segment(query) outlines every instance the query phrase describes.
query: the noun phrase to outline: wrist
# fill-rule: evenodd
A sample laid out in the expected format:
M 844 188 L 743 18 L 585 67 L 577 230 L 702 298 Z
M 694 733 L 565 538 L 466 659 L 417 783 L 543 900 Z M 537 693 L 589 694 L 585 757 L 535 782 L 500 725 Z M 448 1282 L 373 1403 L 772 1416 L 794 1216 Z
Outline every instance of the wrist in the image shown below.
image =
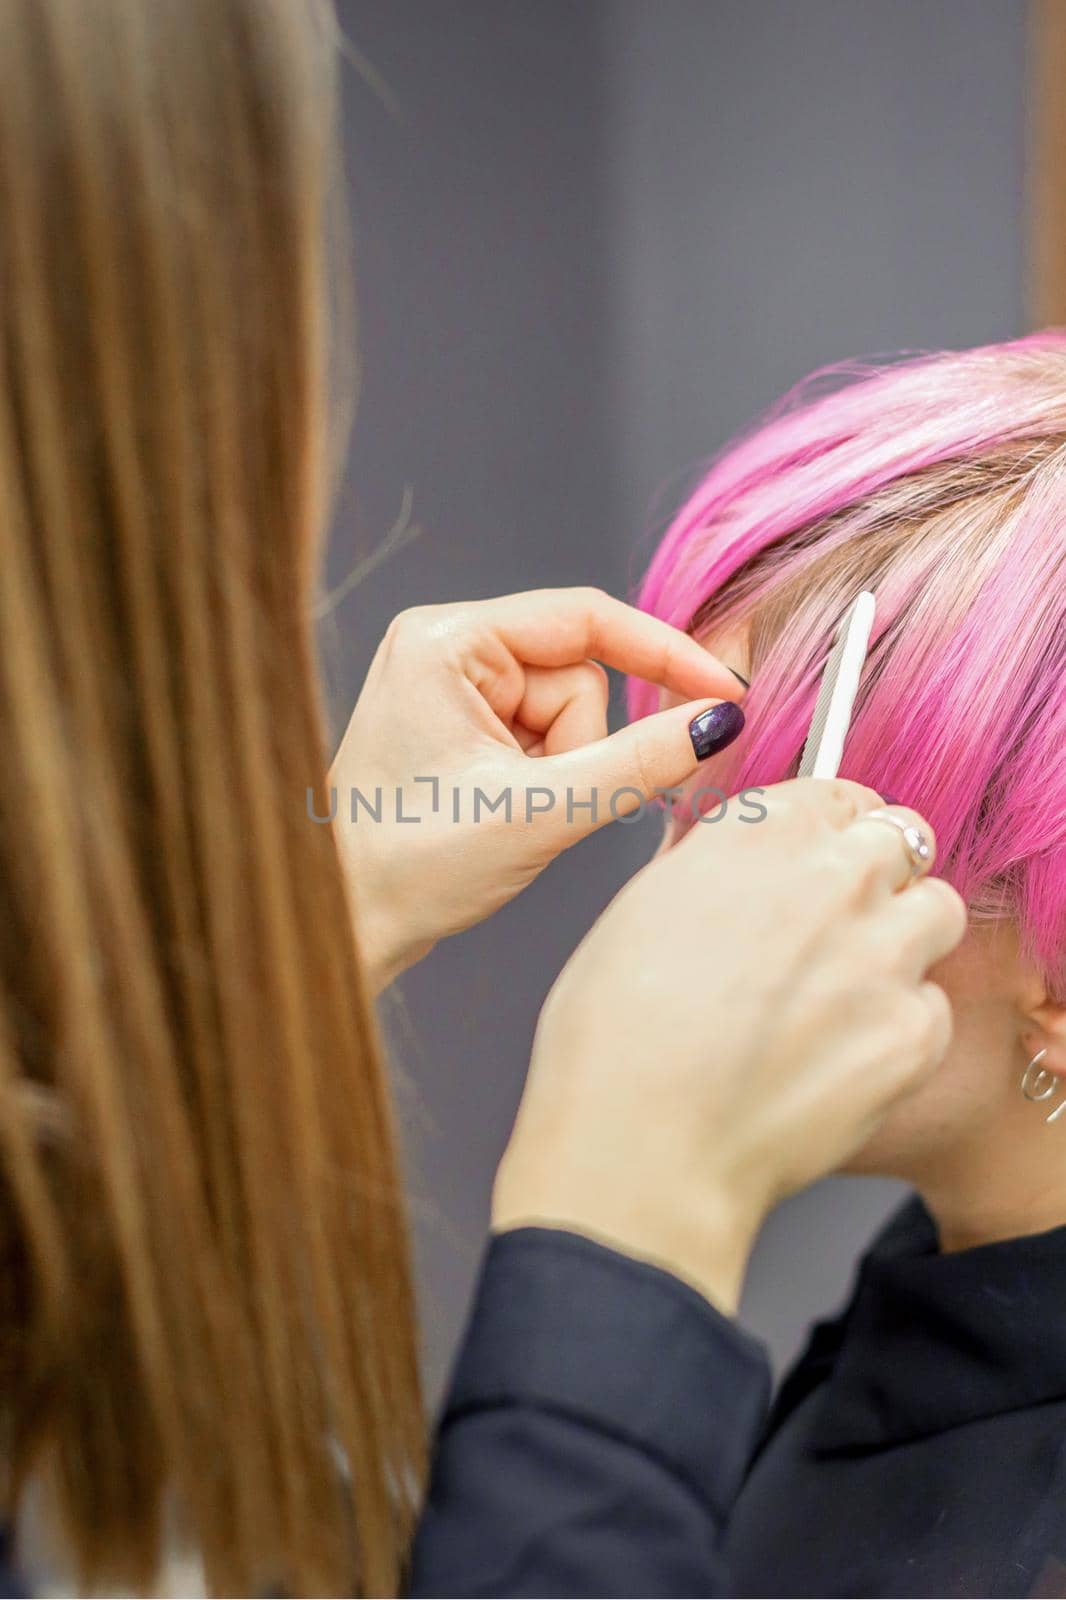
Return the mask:
M 386 950 L 379 954 L 366 947 L 366 943 L 361 937 L 359 943 L 360 955 L 365 975 L 372 997 L 377 998 L 397 979 L 431 952 L 436 941 L 428 940 L 420 945 Z
M 571 1174 L 546 1151 L 534 1166 L 525 1151 L 508 1148 L 498 1172 L 492 1199 L 491 1223 L 494 1234 L 530 1226 L 554 1228 L 579 1235 L 667 1271 L 691 1286 L 727 1317 L 736 1315 L 748 1261 L 762 1219 L 722 1188 L 706 1191 L 698 1197 L 678 1196 L 670 1180 L 638 1186 L 628 1182 L 609 1181 L 585 1168 Z
M 349 906 L 364 977 L 372 996 L 377 997 L 405 971 L 431 950 L 435 940 L 414 941 L 396 914 L 398 895 L 388 872 L 381 869 L 377 858 L 355 826 L 347 825 L 335 830 L 340 865 L 346 881 Z
M 377 997 L 399 977 L 431 951 L 436 941 L 428 937 L 418 942 L 404 937 L 391 912 L 388 897 L 377 898 L 362 892 L 357 895 L 354 913 L 356 939 L 363 968 L 372 996 Z

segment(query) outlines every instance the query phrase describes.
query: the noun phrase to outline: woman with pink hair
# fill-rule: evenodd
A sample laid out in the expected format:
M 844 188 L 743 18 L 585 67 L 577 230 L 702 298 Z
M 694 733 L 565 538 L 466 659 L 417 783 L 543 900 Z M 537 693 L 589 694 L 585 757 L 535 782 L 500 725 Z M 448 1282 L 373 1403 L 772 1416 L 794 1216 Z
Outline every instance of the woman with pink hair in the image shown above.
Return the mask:
M 840 773 L 918 808 L 936 827 L 941 871 L 970 906 L 970 929 L 961 947 L 933 972 L 954 1002 L 955 1038 L 942 1071 L 899 1103 L 846 1170 L 905 1178 L 917 1192 L 863 1258 L 851 1302 L 835 1320 L 819 1324 L 779 1396 L 732 1512 L 727 1554 L 739 1595 L 1046 1595 L 1066 1593 L 1066 334 L 1051 331 L 1004 345 L 818 375 L 718 460 L 678 515 L 654 557 L 639 597 L 646 610 L 689 631 L 750 682 L 740 736 L 703 766 L 689 788 L 735 794 L 794 774 L 835 624 L 860 588 L 875 590 L 878 612 Z M 721 814 L 717 800 L 674 809 L 665 843 Z M 653 709 L 648 685 L 631 684 L 632 713 Z

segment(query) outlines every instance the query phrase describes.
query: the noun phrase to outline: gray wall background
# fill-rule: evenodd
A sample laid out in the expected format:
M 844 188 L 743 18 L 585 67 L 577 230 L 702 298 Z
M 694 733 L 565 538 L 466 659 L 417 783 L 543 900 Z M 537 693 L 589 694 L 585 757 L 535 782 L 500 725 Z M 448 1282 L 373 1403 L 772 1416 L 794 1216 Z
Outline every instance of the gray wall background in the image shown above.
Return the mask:
M 387 86 L 386 99 L 347 72 L 346 126 L 356 242 L 363 385 L 346 486 L 329 553 L 331 584 L 381 541 L 409 489 L 421 537 L 377 569 L 322 627 L 322 646 L 338 734 L 379 636 L 393 612 L 409 604 L 588 581 L 626 593 L 685 487 L 723 442 L 812 367 L 852 355 L 981 342 L 1023 331 L 1024 9 L 1021 0 L 339 0 L 344 31 Z M 384 1002 L 409 1157 L 429 1384 L 437 1391 L 455 1345 L 484 1236 L 491 1177 L 514 1113 L 539 1004 L 566 955 L 615 890 L 655 846 L 652 824 L 615 828 L 578 847 L 492 922 L 442 947 Z M 889 1184 L 836 1178 L 783 1206 L 763 1231 L 742 1312 L 781 1365 L 808 1323 L 843 1294 L 856 1254 L 900 1191 Z

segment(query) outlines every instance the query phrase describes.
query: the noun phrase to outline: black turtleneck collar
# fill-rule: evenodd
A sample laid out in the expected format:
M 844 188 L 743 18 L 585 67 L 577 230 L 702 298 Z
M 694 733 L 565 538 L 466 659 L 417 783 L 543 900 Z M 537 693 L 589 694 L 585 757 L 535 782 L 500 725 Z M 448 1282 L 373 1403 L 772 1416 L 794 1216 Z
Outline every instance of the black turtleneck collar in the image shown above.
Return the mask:
M 783 1386 L 770 1420 L 770 1433 L 817 1384 L 823 1387 L 809 1419 L 808 1446 L 817 1453 L 853 1453 L 928 1436 L 983 1417 L 1066 1397 L 1066 1227 L 947 1254 L 940 1253 L 936 1226 L 920 1199 L 910 1200 L 884 1230 L 861 1263 L 853 1298 L 841 1318 L 816 1326 L 804 1357 Z

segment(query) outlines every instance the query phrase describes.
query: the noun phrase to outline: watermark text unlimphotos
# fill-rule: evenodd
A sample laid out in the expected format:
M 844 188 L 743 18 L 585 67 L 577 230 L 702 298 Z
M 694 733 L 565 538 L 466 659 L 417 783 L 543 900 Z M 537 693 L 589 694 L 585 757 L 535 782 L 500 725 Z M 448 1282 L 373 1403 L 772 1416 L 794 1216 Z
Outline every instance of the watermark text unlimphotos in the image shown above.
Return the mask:
M 417 793 L 401 785 L 389 790 L 378 786 L 368 792 L 351 786 L 342 810 L 343 792 L 330 785 L 328 814 L 321 814 L 310 786 L 306 794 L 307 816 L 315 823 L 330 824 L 340 820 L 362 825 L 400 824 L 417 826 L 432 816 L 457 825 L 501 820 L 531 824 L 538 815 L 564 810 L 567 824 L 588 827 L 610 820 L 625 823 L 639 822 L 651 807 L 691 822 L 712 823 L 720 821 L 732 810 L 741 823 L 758 823 L 769 815 L 761 800 L 763 788 L 746 788 L 733 797 L 712 786 L 703 786 L 691 792 L 676 788 L 656 788 L 650 801 L 638 788 L 625 786 L 609 791 L 554 790 L 543 786 L 503 787 L 495 796 L 476 785 L 469 788 L 445 787 L 437 776 L 414 776 L 410 784 L 427 786 Z

